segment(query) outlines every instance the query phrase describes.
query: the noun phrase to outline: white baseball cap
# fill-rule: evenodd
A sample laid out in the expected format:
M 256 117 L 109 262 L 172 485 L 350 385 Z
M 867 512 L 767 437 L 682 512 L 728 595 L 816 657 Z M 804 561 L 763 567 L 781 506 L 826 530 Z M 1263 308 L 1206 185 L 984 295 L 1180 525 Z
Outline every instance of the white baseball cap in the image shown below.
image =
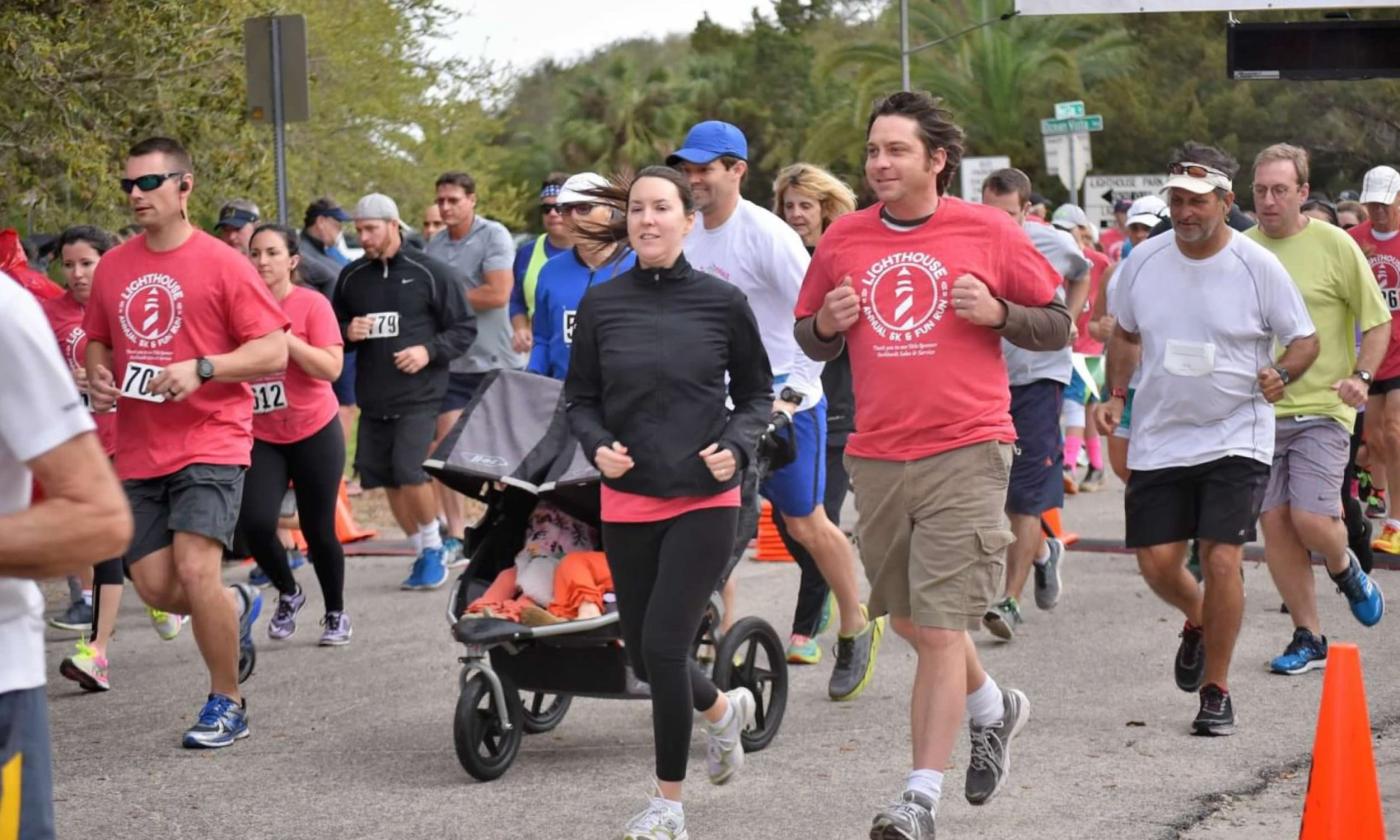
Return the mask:
M 1181 162 L 1172 165 L 1168 179 L 1162 191 L 1166 192 L 1174 188 L 1181 188 L 1197 194 L 1206 194 L 1218 189 L 1233 192 L 1233 184 L 1229 175 L 1209 165 L 1190 162 Z
M 590 172 L 584 172 L 573 175 L 566 180 L 561 189 L 556 200 L 558 205 L 598 203 L 599 199 L 595 196 L 589 194 L 590 191 L 604 189 L 609 186 L 608 180 L 598 173 Z
M 1073 204 L 1063 204 L 1056 209 L 1051 218 L 1051 224 L 1063 230 L 1071 232 L 1080 227 L 1086 228 L 1089 232 L 1093 241 L 1098 242 L 1098 230 L 1091 225 L 1087 215 L 1083 209 Z
M 1126 223 L 1127 227 L 1136 224 L 1154 228 L 1165 216 L 1167 212 L 1167 205 L 1162 199 L 1154 195 L 1148 195 L 1137 198 L 1129 209 Z
M 1370 203 L 1391 204 L 1400 192 L 1400 172 L 1389 166 L 1382 165 L 1373 168 L 1365 174 L 1361 193 L 1359 200 L 1362 204 Z

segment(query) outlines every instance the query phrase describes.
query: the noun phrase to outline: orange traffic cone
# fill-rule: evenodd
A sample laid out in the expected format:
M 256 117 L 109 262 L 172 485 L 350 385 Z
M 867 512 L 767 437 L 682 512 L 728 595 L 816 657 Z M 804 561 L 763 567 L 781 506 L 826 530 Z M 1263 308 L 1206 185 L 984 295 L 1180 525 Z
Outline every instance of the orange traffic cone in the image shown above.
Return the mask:
M 1060 508 L 1053 508 L 1043 512 L 1041 516 L 1043 529 L 1048 535 L 1057 537 L 1064 545 L 1069 546 L 1079 540 L 1077 533 L 1064 531 L 1062 524 Z
M 1354 644 L 1336 643 L 1329 648 L 1311 768 L 1299 840 L 1384 840 L 1385 830 L 1378 781 L 1374 760 L 1366 698 L 1358 648 Z
M 340 484 L 336 510 L 336 531 L 337 537 L 342 544 L 371 539 L 377 536 L 377 531 L 370 529 L 361 529 L 356 522 L 346 489 L 346 483 L 343 478 Z
M 765 562 L 794 562 L 778 532 L 771 503 L 763 500 L 761 508 L 758 528 L 757 547 L 754 559 Z

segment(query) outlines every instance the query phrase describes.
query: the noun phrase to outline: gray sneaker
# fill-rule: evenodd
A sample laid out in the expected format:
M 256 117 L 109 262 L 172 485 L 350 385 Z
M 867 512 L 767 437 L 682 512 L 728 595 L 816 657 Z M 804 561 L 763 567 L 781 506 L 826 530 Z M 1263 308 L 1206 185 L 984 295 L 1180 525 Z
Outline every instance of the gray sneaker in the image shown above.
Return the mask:
M 653 797 L 646 809 L 630 819 L 621 835 L 621 840 L 688 840 L 689 836 L 686 830 L 684 814 L 674 812 L 660 797 Z
M 744 764 L 744 750 L 740 736 L 743 730 L 753 724 L 756 712 L 756 701 L 748 688 L 740 687 L 725 693 L 734 712 L 728 725 L 718 732 L 710 725 L 706 725 L 707 745 L 707 769 L 710 781 L 717 785 L 725 784 Z
M 296 632 L 296 617 L 306 603 L 306 595 L 299 585 L 297 589 L 292 595 L 280 594 L 274 614 L 268 623 L 268 637 L 273 640 L 284 640 L 291 637 Z
M 933 800 L 918 791 L 905 790 L 899 800 L 884 807 L 876 815 L 869 834 L 870 840 L 935 840 L 935 822 L 933 812 Z
M 862 614 L 868 619 L 865 628 L 853 637 L 839 636 L 834 651 L 836 660 L 829 682 L 829 695 L 832 700 L 839 701 L 853 700 L 864 691 L 873 676 L 877 656 L 885 627 L 886 620 L 883 616 L 873 621 L 869 621 L 867 608 L 862 604 Z
M 1035 585 L 1035 603 L 1040 610 L 1053 610 L 1057 604 L 1061 593 L 1061 566 L 1064 550 L 1063 543 L 1058 539 L 1050 537 L 1046 540 L 1049 556 L 1045 563 L 1033 565 Z
M 94 614 L 92 605 L 82 600 L 81 595 L 61 614 L 50 618 L 47 623 L 53 628 L 84 633 L 90 633 Z
M 319 646 L 344 646 L 349 644 L 352 636 L 351 622 L 346 612 L 328 612 L 321 622 L 325 629 L 319 641 Z
M 1015 636 L 1015 627 L 1019 626 L 1023 621 L 1019 606 L 1014 598 L 1008 596 L 994 605 L 983 617 L 983 625 L 986 630 L 996 637 L 1005 641 L 1009 641 Z
M 984 727 L 970 726 L 971 754 L 966 779 L 965 795 L 968 802 L 974 805 L 981 805 L 991 800 L 1002 788 L 1009 772 L 1010 758 L 1010 743 L 1029 719 L 1030 704 L 1025 694 L 1016 688 L 1003 689 L 1004 716 L 1002 721 Z

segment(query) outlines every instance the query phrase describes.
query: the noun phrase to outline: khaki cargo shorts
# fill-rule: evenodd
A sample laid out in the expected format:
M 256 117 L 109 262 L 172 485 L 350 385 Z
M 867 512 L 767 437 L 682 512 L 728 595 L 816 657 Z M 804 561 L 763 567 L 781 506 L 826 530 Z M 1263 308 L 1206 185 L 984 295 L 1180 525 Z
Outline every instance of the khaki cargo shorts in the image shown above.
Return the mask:
M 851 478 L 859 519 L 858 534 L 859 552 L 871 587 L 870 616 L 888 615 L 898 618 L 911 617 L 916 625 L 953 630 L 976 630 L 1003 586 L 1006 549 L 1015 540 L 1003 513 L 1012 457 L 1012 445 L 989 440 L 911 462 L 880 461 L 845 455 L 845 462 Z

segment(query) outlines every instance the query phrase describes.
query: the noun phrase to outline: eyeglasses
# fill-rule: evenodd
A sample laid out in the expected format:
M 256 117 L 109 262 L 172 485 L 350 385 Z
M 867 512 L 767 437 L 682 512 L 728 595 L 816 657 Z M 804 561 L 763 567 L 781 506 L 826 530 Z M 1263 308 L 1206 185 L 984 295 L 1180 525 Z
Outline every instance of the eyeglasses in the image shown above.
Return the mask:
M 1188 162 L 1176 162 L 1169 167 L 1169 175 L 1186 175 L 1190 177 L 1204 179 L 1211 175 L 1230 181 L 1230 176 L 1219 170 L 1206 165 Z
M 150 192 L 158 188 L 167 180 L 181 177 L 187 173 L 181 172 L 161 173 L 144 175 L 133 179 L 123 178 L 119 180 L 122 191 L 128 195 L 132 193 L 133 189 L 138 187 L 144 192 Z
M 1280 200 L 1294 191 L 1297 187 L 1293 185 L 1277 184 L 1270 187 L 1266 185 L 1260 185 L 1256 184 L 1253 188 L 1253 194 L 1258 198 L 1263 198 L 1270 195 L 1276 200 Z M 1303 209 L 1308 209 L 1308 205 L 1315 206 L 1321 206 L 1323 202 L 1311 201 Z
M 585 215 L 592 211 L 596 205 L 592 203 L 571 203 L 571 204 L 563 206 L 562 211 L 565 214 Z
M 556 204 L 552 203 L 542 203 L 539 207 L 540 213 L 543 215 L 548 215 L 552 213 L 563 214 L 563 209 Z

